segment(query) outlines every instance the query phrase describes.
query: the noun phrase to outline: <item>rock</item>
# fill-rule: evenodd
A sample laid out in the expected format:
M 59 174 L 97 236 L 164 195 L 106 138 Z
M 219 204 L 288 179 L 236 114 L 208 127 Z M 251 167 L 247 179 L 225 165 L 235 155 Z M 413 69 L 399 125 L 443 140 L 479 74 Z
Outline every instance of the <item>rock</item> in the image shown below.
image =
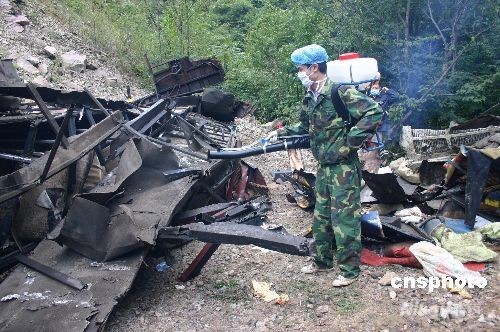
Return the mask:
M 486 320 L 484 314 L 481 314 L 481 315 L 478 320 L 478 322 L 482 323 L 486 323 Z
M 24 27 L 20 25 L 16 24 L 12 24 L 10 25 L 11 27 L 14 31 L 15 32 L 20 33 L 24 31 Z
M 442 307 L 440 309 L 439 315 L 441 319 L 445 320 L 449 319 L 449 313 L 447 309 Z
M 397 296 L 396 292 L 392 290 L 389 292 L 389 295 L 391 299 L 395 299 Z
M 97 70 L 98 68 L 97 66 L 91 63 L 87 63 L 86 68 L 86 69 L 91 70 Z
M 58 53 L 57 49 L 55 47 L 51 46 L 46 46 L 43 50 L 45 55 L 50 59 L 55 59 Z
M 450 318 L 455 319 L 460 318 L 464 318 L 466 315 L 466 311 L 463 309 L 454 308 L 449 310 L 449 314 Z
M 494 312 L 489 312 L 487 316 L 488 320 L 495 320 L 496 318 L 496 316 Z
M 19 25 L 23 27 L 28 25 L 31 23 L 25 15 L 13 15 L 11 16 L 6 17 L 7 22 L 12 23 L 10 24 L 15 24 Z
M 42 75 L 46 75 L 48 72 L 48 66 L 45 64 L 43 63 L 41 63 L 38 65 L 38 69 Z
M 121 85 L 122 84 L 122 80 L 118 77 L 105 77 L 106 84 L 111 87 L 117 87 Z
M 38 74 L 39 72 L 39 70 L 24 58 L 19 58 L 21 59 L 17 59 L 16 62 L 17 66 L 23 71 L 30 74 Z
M 29 56 L 26 60 L 32 64 L 33 66 L 37 67 L 39 66 L 41 62 L 39 58 L 33 56 Z
M 46 45 L 45 41 L 41 38 L 36 38 L 36 37 L 31 40 L 31 47 L 33 50 L 37 50 L 36 52 L 41 55 L 43 55 L 43 49 Z
M 84 71 L 87 63 L 86 56 L 80 54 L 75 51 L 70 51 L 61 55 L 62 68 L 65 70 L 70 70 L 79 73 Z
M 48 86 L 51 84 L 42 76 L 38 76 L 32 80 L 32 84 L 33 83 L 39 86 Z
M 380 285 L 385 286 L 390 285 L 393 278 L 398 277 L 398 276 L 395 272 L 391 271 L 387 271 L 378 282 Z
M 328 305 L 321 305 L 323 306 L 319 306 L 316 310 L 316 313 L 317 317 L 320 317 L 327 313 L 330 309 Z

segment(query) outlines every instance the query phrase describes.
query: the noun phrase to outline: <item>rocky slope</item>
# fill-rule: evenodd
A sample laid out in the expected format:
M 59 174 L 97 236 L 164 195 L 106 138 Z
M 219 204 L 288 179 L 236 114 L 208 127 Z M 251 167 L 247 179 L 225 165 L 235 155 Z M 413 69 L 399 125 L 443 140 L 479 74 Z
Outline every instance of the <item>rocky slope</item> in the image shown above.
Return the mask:
M 20 76 L 25 80 L 43 86 L 67 90 L 80 90 L 86 87 L 94 94 L 99 97 L 118 100 L 126 99 L 126 87 L 130 85 L 132 98 L 137 98 L 150 92 L 140 86 L 138 79 L 130 76 L 126 73 L 119 73 L 112 59 L 105 54 L 87 45 L 82 37 L 72 27 L 67 25 L 58 18 L 49 15 L 51 2 L 37 1 L 22 1 L 0 0 L 0 59 L 12 59 L 19 72 Z

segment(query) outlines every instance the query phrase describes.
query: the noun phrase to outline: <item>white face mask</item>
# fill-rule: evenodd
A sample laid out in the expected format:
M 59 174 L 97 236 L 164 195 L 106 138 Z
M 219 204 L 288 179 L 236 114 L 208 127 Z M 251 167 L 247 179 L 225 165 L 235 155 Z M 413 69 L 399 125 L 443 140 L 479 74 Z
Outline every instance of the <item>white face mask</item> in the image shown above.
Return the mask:
M 309 77 L 311 75 L 308 75 L 304 72 L 299 72 L 298 71 L 297 76 L 300 80 L 305 88 L 309 89 L 314 82 L 315 81 L 310 80 Z
M 308 89 L 315 83 L 321 84 L 319 83 L 326 81 L 326 78 L 322 80 L 317 81 L 313 81 L 309 78 L 311 74 L 308 75 L 304 72 L 299 72 L 298 71 L 297 76 L 302 83 L 305 88 Z M 309 68 L 308 69 L 309 71 Z

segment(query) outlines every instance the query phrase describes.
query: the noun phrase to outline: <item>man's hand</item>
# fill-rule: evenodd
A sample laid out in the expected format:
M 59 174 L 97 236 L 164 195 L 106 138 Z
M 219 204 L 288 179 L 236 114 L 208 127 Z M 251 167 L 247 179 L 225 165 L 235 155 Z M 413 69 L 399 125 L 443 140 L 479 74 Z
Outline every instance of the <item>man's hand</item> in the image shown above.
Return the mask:
M 266 141 L 270 143 L 272 143 L 276 142 L 278 138 L 278 134 L 276 130 L 274 130 L 270 132 L 266 137 Z

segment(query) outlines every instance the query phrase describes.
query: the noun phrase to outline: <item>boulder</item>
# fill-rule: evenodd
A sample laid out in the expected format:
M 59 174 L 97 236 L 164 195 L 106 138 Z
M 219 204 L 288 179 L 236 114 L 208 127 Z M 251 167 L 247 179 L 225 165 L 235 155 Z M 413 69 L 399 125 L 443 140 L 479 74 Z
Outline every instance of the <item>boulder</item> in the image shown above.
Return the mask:
M 38 69 L 42 75 L 46 75 L 48 72 L 48 66 L 45 64 L 43 63 L 41 63 L 38 65 Z
M 65 53 L 61 55 L 62 67 L 64 70 L 68 70 L 76 72 L 83 72 L 85 69 L 87 64 L 87 60 L 85 55 L 82 55 L 77 52 L 73 50 Z
M 15 61 L 18 67 L 23 71 L 30 74 L 38 74 L 39 72 L 40 71 L 27 60 L 24 58 L 20 58 Z
M 28 25 L 31 23 L 25 15 L 11 15 L 13 16 L 9 16 L 6 18 L 7 22 L 19 25 L 23 27 Z
M 41 62 L 39 58 L 32 56 L 30 56 L 25 59 L 29 62 L 34 66 L 37 67 L 39 66 Z
M 24 27 L 18 24 L 11 24 L 10 26 L 15 32 L 20 33 L 24 31 Z
M 87 63 L 86 69 L 91 70 L 97 70 L 98 68 L 95 64 L 91 63 Z
M 45 55 L 50 59 L 55 59 L 58 53 L 56 48 L 52 46 L 46 46 L 43 50 Z

